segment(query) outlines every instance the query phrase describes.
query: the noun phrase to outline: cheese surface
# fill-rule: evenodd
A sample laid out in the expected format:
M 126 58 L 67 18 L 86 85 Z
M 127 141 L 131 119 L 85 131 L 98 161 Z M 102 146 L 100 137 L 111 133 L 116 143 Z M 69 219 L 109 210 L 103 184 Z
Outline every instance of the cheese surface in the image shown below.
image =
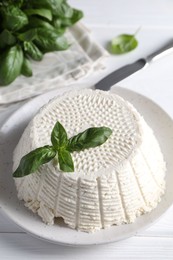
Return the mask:
M 110 127 L 113 132 L 109 139 L 102 145 L 98 147 L 72 153 L 75 169 L 75 173 L 65 173 L 60 171 L 58 166 L 54 165 L 53 161 L 41 166 L 37 172 L 25 177 L 15 179 L 19 199 L 25 201 L 25 205 L 40 216 L 45 223 L 53 224 L 56 217 L 62 217 L 65 223 L 71 227 L 82 231 L 91 232 L 114 225 L 134 222 L 137 217 L 145 213 L 149 212 L 156 207 L 164 193 L 165 185 L 165 176 L 166 166 L 158 143 L 151 129 L 132 105 L 118 96 L 108 92 L 88 90 L 74 91 L 55 98 L 42 108 L 29 124 L 25 130 L 14 152 L 14 170 L 16 169 L 22 157 L 30 151 L 42 146 L 51 144 L 50 138 L 52 129 L 58 120 L 65 128 L 69 137 L 73 136 L 81 132 L 90 127 L 96 127 L 105 126 Z

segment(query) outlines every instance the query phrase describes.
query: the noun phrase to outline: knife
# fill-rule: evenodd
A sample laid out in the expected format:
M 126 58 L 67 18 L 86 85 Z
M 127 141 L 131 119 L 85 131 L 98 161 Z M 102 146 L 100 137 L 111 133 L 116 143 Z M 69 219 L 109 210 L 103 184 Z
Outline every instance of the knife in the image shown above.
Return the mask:
M 134 73 L 140 70 L 145 68 L 149 65 L 154 61 L 168 54 L 173 52 L 173 39 L 159 49 L 149 55 L 145 58 L 142 58 L 138 60 L 133 63 L 126 65 L 113 72 L 95 84 L 95 89 L 99 89 L 101 90 L 108 91 L 113 85 L 129 76 Z

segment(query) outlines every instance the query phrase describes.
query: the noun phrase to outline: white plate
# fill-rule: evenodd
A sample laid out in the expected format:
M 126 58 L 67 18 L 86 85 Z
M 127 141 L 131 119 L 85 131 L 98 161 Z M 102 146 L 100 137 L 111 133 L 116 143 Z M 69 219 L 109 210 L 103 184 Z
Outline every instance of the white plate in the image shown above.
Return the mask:
M 134 235 L 140 230 L 149 226 L 163 214 L 173 202 L 173 191 L 172 187 L 173 179 L 173 162 L 172 158 L 173 150 L 173 123 L 171 118 L 157 105 L 147 98 L 129 90 L 120 88 L 115 88 L 114 91 L 132 103 L 144 117 L 148 124 L 152 127 L 159 142 L 167 164 L 167 171 L 166 180 L 167 186 L 165 194 L 157 208 L 150 213 L 142 216 L 137 219 L 135 223 L 118 226 L 113 226 L 108 229 L 99 231 L 93 234 L 90 234 L 73 230 L 61 223 L 51 226 L 45 225 L 39 217 L 24 207 L 23 203 L 17 199 L 15 186 L 12 177 L 12 153 L 24 129 L 32 117 L 37 113 L 38 109 L 50 99 L 61 92 L 53 91 L 40 96 L 27 103 L 13 114 L 6 122 L 1 129 L 0 138 L 0 147 L 1 157 L 0 161 L 4 163 L 0 167 L 0 204 L 5 214 L 10 218 L 18 225 L 26 231 L 31 234 L 54 243 L 69 245 L 91 245 L 107 243 L 117 241 Z

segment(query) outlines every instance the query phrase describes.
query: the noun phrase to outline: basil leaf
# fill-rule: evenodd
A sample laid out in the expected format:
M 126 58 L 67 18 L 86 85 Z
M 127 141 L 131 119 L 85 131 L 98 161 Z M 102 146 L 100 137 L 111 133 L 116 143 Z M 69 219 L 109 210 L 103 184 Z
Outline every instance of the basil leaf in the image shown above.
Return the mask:
M 60 18 L 56 19 L 53 19 L 52 24 L 54 28 L 54 32 L 59 36 L 60 36 L 65 33 L 65 28 L 66 27 L 62 26 L 62 19 L 58 19 Z
M 37 28 L 42 27 L 49 30 L 53 30 L 55 29 L 54 26 L 53 26 L 48 22 L 45 21 L 40 18 L 34 17 L 29 17 L 29 25 L 28 23 L 29 28 Z
M 64 149 L 60 149 L 59 151 L 58 149 L 58 157 L 60 169 L 61 170 L 65 172 L 74 172 L 74 166 L 71 154 L 70 153 L 70 152 Z
M 84 15 L 82 11 L 75 9 L 73 9 L 73 14 L 71 18 L 71 23 L 73 24 L 79 21 Z
M 3 21 L 2 23 L 4 28 L 9 29 L 7 30 L 15 31 L 20 29 L 25 26 L 28 22 L 28 19 L 25 13 L 20 9 L 16 6 L 13 5 L 9 5 L 2 9 L 2 13 Z
M 58 29 L 60 29 L 62 25 L 62 19 L 58 18 L 54 18 L 52 22 L 53 26 Z
M 5 52 L 4 52 L 0 59 L 0 85 L 7 85 L 14 81 L 20 74 L 23 62 L 23 52 L 20 46 L 15 46 L 10 48 Z
M 18 39 L 22 40 L 20 41 L 25 41 L 29 42 L 34 40 L 37 36 L 37 29 L 31 29 L 27 31 L 18 35 Z
M 73 14 L 73 8 L 72 8 L 65 2 L 60 5 L 59 6 L 56 10 L 56 15 L 64 18 L 71 18 Z
M 54 148 L 59 149 L 61 147 L 65 147 L 67 144 L 68 140 L 67 133 L 63 126 L 59 123 L 61 122 L 57 122 L 54 127 L 51 134 L 51 141 Z
M 22 66 L 21 73 L 22 74 L 27 77 L 31 77 L 32 75 L 32 70 L 30 62 L 25 56 L 24 58 Z
M 116 54 L 123 54 L 131 51 L 137 47 L 138 46 L 138 42 L 135 37 L 134 35 L 122 34 L 118 36 L 112 40 L 110 49 L 111 53 Z
M 31 0 L 29 1 L 32 6 L 38 8 L 47 8 L 51 10 L 53 15 L 57 15 L 57 10 L 59 7 L 64 1 L 65 0 Z
M 60 39 L 58 39 L 57 38 L 57 42 L 59 40 L 60 42 L 63 38 L 63 42 L 64 41 L 66 42 L 64 43 L 68 45 L 67 49 L 70 45 L 68 43 L 66 38 L 65 37 L 61 37 L 61 39 L 60 37 L 61 36 L 65 33 L 65 28 L 61 28 L 63 27 L 55 29 L 55 31 L 59 37 Z
M 65 37 L 63 36 L 59 36 L 56 31 L 45 30 L 42 28 L 38 28 L 38 35 L 36 39 L 34 41 L 40 48 L 43 52 L 48 52 L 62 50 L 66 50 L 69 46 L 69 45 Z
M 52 14 L 50 10 L 49 9 L 45 9 L 41 8 L 43 9 L 28 9 L 24 10 L 25 14 L 27 14 L 27 16 L 38 15 L 47 19 L 50 21 L 52 20 Z
M 55 157 L 56 153 L 52 146 L 43 146 L 45 147 L 38 148 L 32 151 L 23 157 L 22 158 L 18 167 L 14 173 L 13 172 L 13 177 L 23 177 L 32 173 L 36 172 L 42 164 L 44 164 L 50 161 Z
M 43 59 L 43 55 L 42 53 L 37 47 L 34 43 L 30 42 L 26 42 L 28 41 L 24 42 L 24 50 L 26 53 L 27 54 L 34 60 L 39 61 Z
M 71 18 L 66 18 L 62 17 L 60 21 L 61 21 L 61 25 L 67 27 L 72 25 L 79 21 L 83 16 L 83 12 L 76 9 L 73 9 L 73 14 Z
M 6 47 L 6 46 L 10 46 L 16 43 L 16 39 L 11 32 L 5 29 L 5 30 L 2 31 L 0 35 L 0 48 L 2 49 Z
M 110 128 L 106 127 L 96 127 L 94 128 L 90 128 L 79 134 L 73 137 L 68 140 L 68 151 L 72 152 L 77 151 L 81 151 L 85 149 L 92 148 L 99 146 L 105 142 L 107 142 L 106 141 L 112 133 L 112 131 Z
M 57 51 L 62 50 L 60 51 L 64 50 L 69 49 L 67 48 L 71 45 L 69 45 L 67 39 L 63 36 L 61 36 L 57 38 L 54 47 L 53 45 L 54 49 L 55 50 Z M 62 32 L 59 33 L 62 34 Z

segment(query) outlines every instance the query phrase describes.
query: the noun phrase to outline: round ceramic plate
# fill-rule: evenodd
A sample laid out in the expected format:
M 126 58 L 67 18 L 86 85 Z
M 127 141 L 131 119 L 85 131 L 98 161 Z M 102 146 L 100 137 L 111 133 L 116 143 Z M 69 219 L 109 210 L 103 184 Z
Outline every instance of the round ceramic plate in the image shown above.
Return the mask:
M 166 186 L 166 192 L 157 208 L 150 213 L 140 217 L 132 224 L 127 224 L 119 226 L 113 226 L 107 229 L 99 231 L 95 233 L 86 233 L 73 230 L 66 226 L 61 220 L 52 226 L 45 225 L 38 216 L 34 214 L 25 207 L 23 202 L 18 200 L 16 195 L 16 191 L 12 176 L 12 153 L 20 138 L 22 133 L 30 120 L 36 114 L 40 107 L 46 103 L 55 96 L 61 94 L 60 92 L 54 91 L 48 93 L 40 96 L 27 103 L 13 114 L 6 122 L 1 129 L 0 138 L 1 146 L 0 150 L 2 158 L 0 160 L 3 164 L 0 168 L 0 205 L 6 215 L 27 232 L 40 238 L 56 243 L 70 245 L 91 245 L 107 243 L 117 241 L 134 235 L 142 229 L 146 228 L 159 218 L 168 208 L 173 203 L 173 188 L 172 190 L 173 176 L 172 172 L 173 166 L 173 162 L 172 158 L 173 150 L 173 123 L 171 118 L 157 105 L 147 98 L 129 90 L 116 87 L 113 91 L 120 95 L 131 102 L 144 117 L 148 124 L 152 127 L 159 142 L 167 164 Z

